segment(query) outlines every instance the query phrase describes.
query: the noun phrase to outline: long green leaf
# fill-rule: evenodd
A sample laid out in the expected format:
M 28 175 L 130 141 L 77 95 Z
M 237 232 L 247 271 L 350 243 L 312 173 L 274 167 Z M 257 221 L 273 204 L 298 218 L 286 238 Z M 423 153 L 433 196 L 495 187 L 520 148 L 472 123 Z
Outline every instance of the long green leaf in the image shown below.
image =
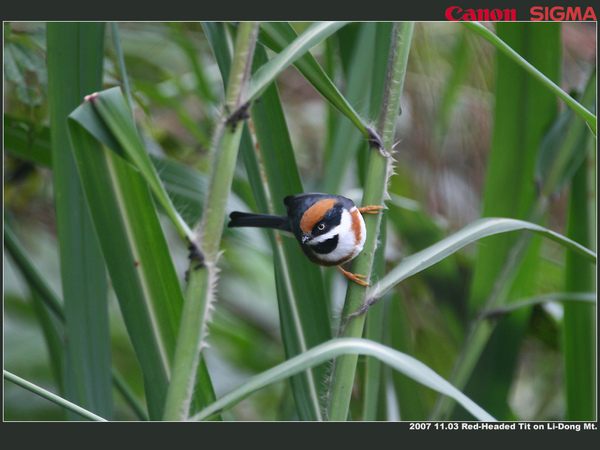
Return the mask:
M 456 233 L 419 252 L 407 257 L 376 284 L 367 289 L 367 299 L 378 299 L 396 285 L 405 279 L 427 268 L 463 247 L 484 237 L 496 234 L 519 230 L 529 230 L 557 242 L 591 262 L 596 262 L 596 254 L 590 250 L 575 242 L 557 233 L 535 224 L 521 220 L 500 218 L 486 218 L 475 221 Z
M 250 101 L 260 96 L 266 87 L 287 67 L 292 64 L 300 58 L 314 46 L 322 41 L 347 23 L 345 22 L 317 22 L 312 24 L 299 36 L 276 56 L 267 63 L 262 66 L 254 75 L 247 93 L 244 96 L 245 101 Z
M 354 338 L 340 338 L 323 343 L 264 372 L 253 377 L 190 419 L 195 420 L 201 420 L 232 406 L 245 398 L 252 393 L 270 384 L 281 380 L 321 363 L 343 355 L 356 354 L 366 355 L 375 357 L 399 371 L 428 387 L 453 398 L 462 405 L 476 418 L 483 421 L 494 421 L 495 419 L 431 369 L 419 361 L 410 356 L 373 341 Z
M 355 127 L 368 139 L 369 135 L 365 128 L 366 124 L 352 106 L 350 98 L 341 94 L 340 92 L 330 79 L 310 52 L 308 52 L 294 63 L 298 69 L 318 92 L 341 113 L 348 118 Z M 298 36 L 289 23 L 285 22 L 261 22 L 262 39 L 268 47 L 277 52 L 280 52 Z
M 565 372 L 565 385 L 567 408 L 565 420 L 596 420 L 597 352 L 597 305 L 569 302 L 564 303 L 563 340 Z M 595 191 L 593 187 L 592 177 L 588 173 L 590 165 L 585 158 L 576 173 L 571 185 L 569 212 L 568 236 L 595 248 L 594 236 L 594 215 L 590 208 L 590 196 L 595 205 Z M 596 291 L 595 276 L 596 268 L 579 255 L 569 253 L 566 258 L 566 272 L 565 289 L 574 297 L 576 292 L 583 290 Z
M 463 24 L 483 37 L 514 61 L 539 81 L 554 94 L 561 99 L 581 117 L 585 120 L 594 134 L 596 136 L 596 116 L 575 100 L 565 92 L 554 82 L 541 72 L 501 39 L 479 22 L 462 22 Z
M 163 185 L 139 136 L 135 131 L 135 126 L 132 120 L 129 110 L 121 92 L 120 88 L 116 87 L 91 95 L 89 99 L 96 109 L 104 124 L 109 130 L 118 146 L 113 145 L 113 149 L 124 156 L 140 173 L 152 191 L 154 196 L 170 218 L 182 237 L 191 241 L 195 240 L 194 234 L 175 209 Z
M 94 224 L 127 329 L 143 373 L 150 418 L 154 420 L 161 418 L 170 372 L 170 366 L 183 303 L 183 295 L 149 189 L 139 173 L 113 151 L 102 147 L 101 142 L 110 142 L 113 138 L 90 102 L 85 102 L 69 116 L 69 131 L 79 171 Z
M 70 22 L 66 23 L 48 23 L 47 28 L 47 55 L 50 101 L 53 179 L 62 284 L 66 325 L 66 351 L 67 364 L 65 389 L 68 397 L 77 403 L 110 419 L 113 413 L 111 378 L 111 363 L 108 318 L 106 269 L 83 194 L 80 179 L 70 145 L 66 121 L 68 115 L 81 101 L 86 94 L 102 87 L 105 23 L 84 23 Z

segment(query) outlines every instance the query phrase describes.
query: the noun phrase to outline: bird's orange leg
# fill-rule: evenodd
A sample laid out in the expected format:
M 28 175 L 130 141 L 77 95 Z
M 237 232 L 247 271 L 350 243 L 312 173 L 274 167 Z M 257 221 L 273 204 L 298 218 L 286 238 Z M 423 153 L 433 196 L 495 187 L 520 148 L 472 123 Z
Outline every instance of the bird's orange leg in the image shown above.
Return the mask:
M 358 209 L 361 214 L 377 214 L 377 211 L 384 209 L 384 206 L 372 205 L 369 205 L 358 208 Z
M 367 287 L 369 286 L 369 283 L 360 279 L 361 278 L 366 278 L 365 276 L 357 274 L 354 274 L 348 271 L 347 271 L 340 266 L 336 266 L 346 277 L 360 285 Z

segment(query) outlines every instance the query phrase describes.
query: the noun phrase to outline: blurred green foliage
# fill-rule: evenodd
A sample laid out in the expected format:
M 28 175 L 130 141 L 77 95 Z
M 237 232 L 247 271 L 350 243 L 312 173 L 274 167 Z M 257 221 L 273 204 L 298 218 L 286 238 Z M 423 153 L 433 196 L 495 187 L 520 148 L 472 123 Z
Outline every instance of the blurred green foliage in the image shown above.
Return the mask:
M 404 257 L 423 249 L 481 216 L 493 129 L 497 65 L 493 47 L 458 24 L 432 22 L 416 23 L 398 124 L 395 171 L 389 186 L 386 247 L 382 262 L 389 270 Z M 119 23 L 119 36 L 132 92 L 137 128 L 177 209 L 190 224 L 199 220 L 210 172 L 213 132 L 221 113 L 223 87 L 220 71 L 201 23 Z M 56 292 L 61 292 L 50 151 L 47 72 L 45 65 L 45 23 L 4 23 L 4 214 L 39 271 Z M 267 235 L 258 229 L 224 230 L 218 300 L 210 325 L 209 347 L 204 353 L 218 397 L 251 376 L 284 360 L 271 247 Z M 380 329 L 384 343 L 411 354 L 448 379 L 470 324 L 469 297 L 478 247 L 484 243 L 473 245 L 400 284 L 379 306 L 387 319 Z M 348 121 L 331 108 L 295 68 L 289 67 L 276 82 L 305 191 L 333 185 L 339 194 L 359 198 L 365 156 L 344 130 Z M 519 347 L 508 349 L 514 359 L 514 372 L 503 398 L 507 412 L 497 419 L 538 420 L 562 420 L 566 413 L 561 344 L 562 304 L 549 302 L 529 309 Z M 59 390 L 34 306 L 34 296 L 10 257 L 4 256 L 4 368 L 54 392 Z M 358 112 L 371 103 L 370 90 L 352 82 L 362 66 L 351 58 L 366 24 L 350 24 L 311 52 Z M 588 23 L 562 23 L 560 37 L 563 90 L 582 90 L 595 63 L 595 26 Z M 286 420 L 296 418 L 289 383 L 281 382 L 260 391 L 225 414 L 224 419 L 249 420 Z M 402 377 L 382 369 L 379 407 L 372 417 L 380 420 L 390 417 L 384 406 L 391 391 L 414 404 L 399 405 L 401 419 L 426 419 L 438 396 L 422 386 L 413 392 Z M 142 377 L 115 298 L 109 295 L 110 340 L 113 363 L 137 397 L 143 399 Z M 66 414 L 58 407 L 5 381 L 4 420 L 63 420 Z M 565 250 L 545 239 L 540 243 L 536 294 L 565 291 Z M 254 210 L 257 203 L 240 157 L 227 210 Z M 566 235 L 568 212 L 568 184 L 564 182 L 547 204 L 546 227 Z M 188 265 L 186 249 L 165 217 L 162 223 L 181 283 Z M 324 270 L 332 318 L 338 321 L 346 285 L 339 274 Z M 104 61 L 104 87 L 118 85 L 121 78 L 115 47 L 108 39 Z M 329 166 L 333 149 L 344 140 L 351 153 L 336 181 L 327 178 L 341 166 Z M 115 394 L 115 420 L 137 420 L 137 416 L 119 394 Z M 360 401 L 355 399 L 352 415 L 360 419 Z M 365 112 L 370 121 L 377 117 L 373 110 Z M 298 31 L 307 24 L 292 24 Z

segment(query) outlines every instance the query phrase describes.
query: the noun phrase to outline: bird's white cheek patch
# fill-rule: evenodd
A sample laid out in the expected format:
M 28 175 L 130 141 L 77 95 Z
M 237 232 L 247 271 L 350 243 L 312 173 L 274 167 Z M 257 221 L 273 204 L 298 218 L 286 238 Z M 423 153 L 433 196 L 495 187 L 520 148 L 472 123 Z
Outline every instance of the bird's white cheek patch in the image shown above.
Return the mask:
M 338 242 L 337 246 L 332 252 L 325 254 L 318 254 L 321 260 L 334 263 L 342 260 L 347 261 L 353 259 L 363 248 L 365 240 L 364 226 L 364 222 L 361 215 L 355 207 L 349 212 L 344 209 L 340 224 L 327 233 L 313 240 L 312 245 L 319 244 L 338 235 Z M 353 226 L 353 216 L 354 211 L 360 221 L 360 233 L 355 232 L 356 226 Z

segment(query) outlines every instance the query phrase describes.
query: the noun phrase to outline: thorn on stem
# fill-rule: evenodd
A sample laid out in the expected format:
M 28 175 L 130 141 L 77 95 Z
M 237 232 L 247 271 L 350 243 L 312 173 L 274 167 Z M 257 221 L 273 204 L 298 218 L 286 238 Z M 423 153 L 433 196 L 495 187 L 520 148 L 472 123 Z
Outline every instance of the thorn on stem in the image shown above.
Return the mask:
M 382 156 L 386 157 L 386 158 L 391 156 L 385 149 L 382 141 L 380 136 L 378 135 L 376 131 L 369 127 L 364 127 L 369 135 L 368 141 L 370 148 L 374 148 L 378 150 Z

